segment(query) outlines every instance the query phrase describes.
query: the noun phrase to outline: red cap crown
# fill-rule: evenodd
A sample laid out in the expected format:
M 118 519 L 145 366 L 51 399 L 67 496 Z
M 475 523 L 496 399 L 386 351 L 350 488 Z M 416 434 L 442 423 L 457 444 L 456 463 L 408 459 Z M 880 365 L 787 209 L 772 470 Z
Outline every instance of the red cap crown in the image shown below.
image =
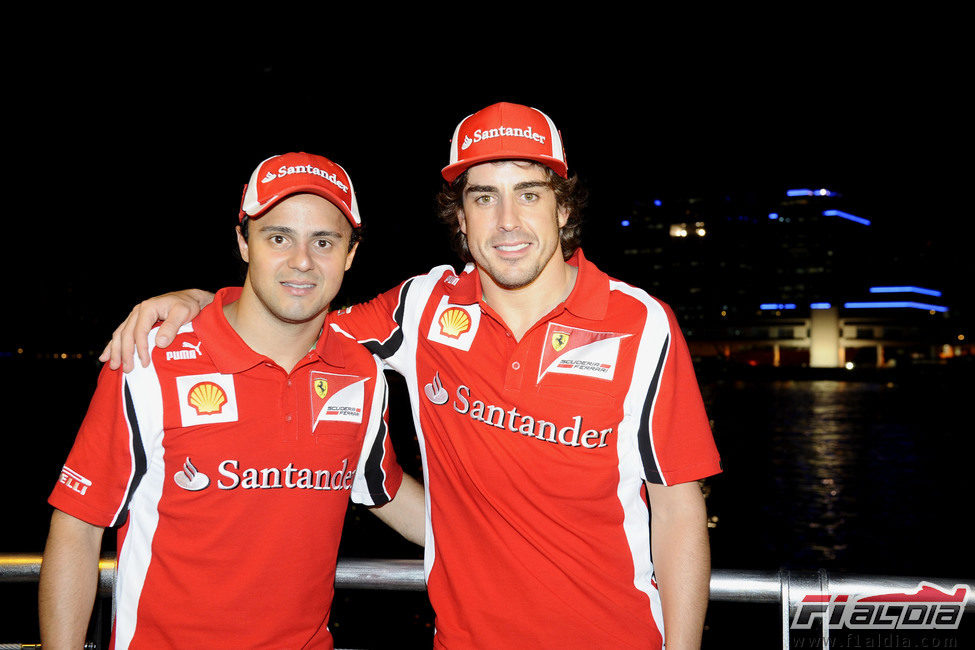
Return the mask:
M 560 134 L 551 119 L 539 110 L 523 105 L 508 103 L 498 103 L 485 108 L 465 118 L 457 127 L 451 142 L 450 163 L 441 171 L 445 180 L 452 182 L 462 173 L 471 166 L 492 160 L 521 159 L 536 161 L 550 168 L 562 177 L 567 177 L 567 167 Z
M 270 157 L 257 166 L 244 190 L 239 218 L 258 218 L 280 201 L 291 195 L 299 193 L 312 193 L 328 200 L 343 212 L 354 228 L 362 225 L 351 180 L 341 166 L 322 156 L 300 152 L 292 152 Z

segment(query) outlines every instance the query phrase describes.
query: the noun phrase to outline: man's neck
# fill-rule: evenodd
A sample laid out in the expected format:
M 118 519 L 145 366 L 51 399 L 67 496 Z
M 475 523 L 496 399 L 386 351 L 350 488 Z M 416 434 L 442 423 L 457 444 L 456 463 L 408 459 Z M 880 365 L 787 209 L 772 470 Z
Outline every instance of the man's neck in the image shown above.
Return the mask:
M 554 308 L 567 299 L 575 284 L 578 272 L 578 268 L 567 263 L 559 256 L 530 284 L 511 289 L 497 285 L 487 272 L 478 267 L 484 301 L 497 312 L 517 340 L 521 339 L 527 331 Z
M 326 315 L 326 311 L 314 320 L 300 323 L 289 323 L 279 320 L 262 307 L 256 296 L 245 289 L 239 300 L 224 306 L 224 313 L 229 324 L 252 350 L 269 358 L 289 373 L 294 367 L 315 345 L 321 333 Z

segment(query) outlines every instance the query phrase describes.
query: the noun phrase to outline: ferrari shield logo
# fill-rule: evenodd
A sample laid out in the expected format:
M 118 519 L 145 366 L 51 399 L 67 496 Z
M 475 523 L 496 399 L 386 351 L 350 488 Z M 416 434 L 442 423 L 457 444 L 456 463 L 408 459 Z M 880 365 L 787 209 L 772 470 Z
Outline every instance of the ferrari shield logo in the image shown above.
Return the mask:
M 569 334 L 565 332 L 557 331 L 552 334 L 552 346 L 555 352 L 559 352 L 565 348 L 569 340 Z
M 316 378 L 313 382 L 314 389 L 319 398 L 324 399 L 328 392 L 328 381 L 324 378 Z

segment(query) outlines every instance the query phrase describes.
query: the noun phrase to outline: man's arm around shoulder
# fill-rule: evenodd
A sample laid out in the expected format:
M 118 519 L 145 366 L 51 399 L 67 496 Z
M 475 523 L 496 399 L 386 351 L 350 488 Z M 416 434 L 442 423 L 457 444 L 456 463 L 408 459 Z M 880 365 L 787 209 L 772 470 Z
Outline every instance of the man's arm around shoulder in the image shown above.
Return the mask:
M 83 646 L 98 586 L 100 549 L 104 529 L 87 523 L 56 509 L 52 516 L 51 525 L 41 567 L 39 591 L 39 618 L 42 643 L 45 649 L 79 648 Z
M 156 347 L 165 348 L 170 344 L 181 326 L 190 321 L 207 305 L 213 300 L 214 294 L 196 289 L 181 290 L 148 299 L 135 306 L 126 319 L 113 333 L 112 339 L 105 348 L 98 359 L 103 362 L 108 362 L 111 369 L 123 368 L 124 372 L 130 372 L 133 367 L 133 358 L 136 353 L 144 367 L 149 364 L 150 354 L 148 343 L 148 333 L 158 321 L 163 321 L 156 338 Z

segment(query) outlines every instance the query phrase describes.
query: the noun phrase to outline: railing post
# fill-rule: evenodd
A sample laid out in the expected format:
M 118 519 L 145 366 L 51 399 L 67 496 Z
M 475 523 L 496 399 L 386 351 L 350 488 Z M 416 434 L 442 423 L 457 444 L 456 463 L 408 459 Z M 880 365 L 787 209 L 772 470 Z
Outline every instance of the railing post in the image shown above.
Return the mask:
M 831 617 L 831 606 L 828 605 L 821 621 L 822 631 L 823 648 L 829 648 L 830 634 L 830 628 L 829 621 Z M 830 598 L 831 596 L 829 574 L 826 569 L 821 568 L 818 570 L 820 594 Z
M 781 630 L 782 646 L 782 650 L 790 650 L 790 631 L 791 613 L 792 609 L 791 604 L 790 588 L 791 582 L 791 573 L 787 570 L 779 570 L 780 592 Z
M 830 632 L 829 621 L 831 616 L 830 591 L 830 577 L 828 571 L 822 568 L 814 572 L 793 572 L 786 570 L 780 570 L 781 588 L 782 635 L 784 650 L 790 648 L 791 638 L 791 624 L 803 599 L 808 596 L 818 596 L 825 599 L 825 608 L 820 619 L 820 647 L 826 648 L 830 647 Z

